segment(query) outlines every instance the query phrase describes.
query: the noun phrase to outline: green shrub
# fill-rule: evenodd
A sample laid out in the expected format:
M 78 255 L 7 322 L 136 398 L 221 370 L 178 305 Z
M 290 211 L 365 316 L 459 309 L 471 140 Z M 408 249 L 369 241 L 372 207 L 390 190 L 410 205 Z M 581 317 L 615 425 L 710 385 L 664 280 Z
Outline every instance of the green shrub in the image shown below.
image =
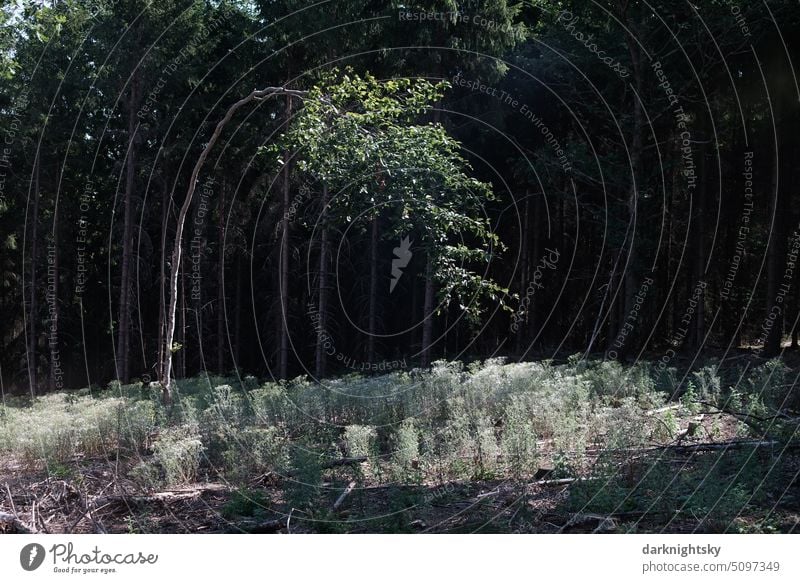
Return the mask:
M 520 478 L 532 475 L 537 469 L 537 437 L 529 410 L 529 403 L 518 395 L 514 395 L 506 409 L 501 440 L 502 455 L 508 472 L 515 478 Z
M 420 478 L 419 466 L 420 452 L 420 447 L 419 432 L 415 424 L 414 419 L 406 419 L 397 428 L 394 434 L 392 455 L 391 460 L 396 470 L 396 475 L 398 479 L 410 479 L 415 482 L 418 482 Z
M 36 399 L 30 407 L 3 407 L 4 414 L 0 423 L 0 449 L 12 453 L 28 464 L 63 462 L 70 460 L 79 454 L 90 456 L 106 455 L 115 450 L 120 442 L 120 430 L 124 412 L 125 399 L 116 398 L 98 399 L 84 396 L 74 397 L 66 393 L 54 393 Z
M 203 445 L 195 427 L 182 426 L 167 429 L 160 435 L 153 448 L 154 452 L 153 460 L 163 471 L 165 485 L 175 485 L 189 483 L 196 479 L 200 463 L 200 457 L 203 450 Z

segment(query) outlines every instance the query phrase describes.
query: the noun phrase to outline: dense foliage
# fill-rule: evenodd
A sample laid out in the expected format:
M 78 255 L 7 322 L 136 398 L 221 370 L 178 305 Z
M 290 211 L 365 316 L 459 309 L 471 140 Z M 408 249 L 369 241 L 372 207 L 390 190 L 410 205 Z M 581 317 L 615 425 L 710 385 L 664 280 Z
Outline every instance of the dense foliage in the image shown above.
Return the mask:
M 676 353 L 714 347 L 724 351 L 752 346 L 777 355 L 782 337 L 797 345 L 797 244 L 793 153 L 797 150 L 798 92 L 791 69 L 799 13 L 789 1 L 748 7 L 721 0 L 695 4 L 614 1 L 607 7 L 581 2 L 339 2 L 331 3 L 72 0 L 50 4 L 22 1 L 5 5 L 0 14 L 0 132 L 3 136 L 0 193 L 0 311 L 4 325 L 0 361 L 4 391 L 38 392 L 134 379 L 156 380 L 163 349 L 169 274 L 178 268 L 180 279 L 174 354 L 177 377 L 235 371 L 281 378 L 426 365 L 436 358 L 478 358 L 501 353 L 516 359 L 583 351 L 621 360 L 644 355 L 669 362 Z M 267 99 L 236 113 L 204 166 L 188 220 L 182 266 L 169 265 L 176 219 L 195 160 L 227 108 L 255 88 L 273 85 L 310 91 L 308 99 Z

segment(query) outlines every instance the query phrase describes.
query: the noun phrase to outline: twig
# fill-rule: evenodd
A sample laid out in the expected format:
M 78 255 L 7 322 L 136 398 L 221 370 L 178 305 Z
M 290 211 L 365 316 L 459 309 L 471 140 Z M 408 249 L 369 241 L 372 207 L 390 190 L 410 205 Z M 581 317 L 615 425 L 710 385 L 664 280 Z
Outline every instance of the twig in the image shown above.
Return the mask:
M 14 502 L 12 494 L 9 487 L 8 483 L 6 481 L 5 486 L 7 494 L 8 492 L 8 497 L 12 511 L 12 513 L 16 515 L 17 513 Z

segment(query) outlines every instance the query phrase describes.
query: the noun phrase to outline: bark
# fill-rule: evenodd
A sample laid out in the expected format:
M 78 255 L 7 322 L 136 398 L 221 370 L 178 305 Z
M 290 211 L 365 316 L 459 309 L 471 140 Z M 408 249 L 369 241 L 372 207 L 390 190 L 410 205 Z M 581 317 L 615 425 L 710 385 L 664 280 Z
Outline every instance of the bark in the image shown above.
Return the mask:
M 50 314 L 50 328 L 48 332 L 48 345 L 50 352 L 50 377 L 49 382 L 51 392 L 63 388 L 59 362 L 60 362 L 58 336 L 60 311 L 59 306 L 59 275 L 60 271 L 59 260 L 59 214 L 57 205 L 54 210 L 53 221 L 53 229 L 52 284 L 52 294 L 50 290 L 50 273 L 48 273 L 48 301 L 53 303 L 47 306 Z M 51 260 L 48 255 L 48 272 L 51 268 L 50 264 Z
M 370 247 L 370 276 L 369 297 L 368 320 L 367 357 L 367 362 L 371 363 L 375 362 L 375 336 L 377 329 L 377 298 L 378 276 L 378 217 L 373 217 L 371 224 Z
M 642 175 L 641 170 L 641 162 L 643 146 L 644 115 L 638 99 L 634 95 L 633 112 L 633 122 L 630 158 L 632 176 L 627 203 L 628 216 L 631 225 L 628 241 L 628 251 L 624 274 L 624 287 L 623 296 L 620 306 L 620 312 L 615 329 L 615 336 L 618 336 L 627 319 L 627 315 L 631 313 L 638 285 L 637 269 L 638 265 L 638 252 L 636 243 L 638 212 L 638 199 L 639 181 Z M 641 57 L 638 44 L 632 36 L 626 35 L 626 41 L 632 63 L 634 82 L 638 94 L 642 96 L 643 76 Z M 622 346 L 616 351 L 622 359 L 630 348 L 632 338 L 628 335 L 624 337 Z
M 225 183 L 223 180 L 220 192 L 218 214 L 218 243 L 217 247 L 218 259 L 217 284 L 218 299 L 217 304 L 217 370 L 219 374 L 223 375 L 225 367 L 224 348 L 225 332 L 224 328 L 225 318 L 225 292 L 224 273 L 225 263 L 224 259 L 225 227 Z
M 186 361 L 187 339 L 186 330 L 187 332 L 186 314 L 187 310 L 186 306 L 185 291 L 186 280 L 185 276 L 181 278 L 180 289 L 180 319 L 181 323 L 180 328 L 179 341 L 181 348 L 177 351 L 179 355 L 178 368 L 181 378 L 186 378 Z M 183 268 L 184 273 L 186 272 L 185 263 L 185 258 L 182 258 Z
M 279 330 L 279 378 L 284 379 L 288 377 L 288 358 L 289 350 L 288 327 L 288 290 L 289 268 L 289 220 L 290 198 L 290 153 L 285 150 L 284 155 L 283 190 L 283 215 L 281 227 L 280 275 Z M 291 116 L 291 97 L 287 95 L 285 99 L 285 114 L 288 125 Z
M 133 76 L 127 102 L 128 118 L 128 131 L 129 143 L 126 170 L 126 180 L 124 198 L 124 213 L 122 235 L 121 277 L 120 284 L 119 309 L 119 319 L 117 333 L 116 370 L 118 379 L 125 384 L 129 382 L 129 344 L 130 340 L 131 265 L 134 246 L 133 241 L 134 192 L 136 168 L 136 138 L 137 122 L 136 113 L 139 103 L 139 74 L 137 70 Z
M 423 322 L 422 333 L 422 354 L 421 363 L 423 367 L 427 367 L 431 365 L 431 360 L 434 317 L 434 301 L 435 291 L 433 279 L 433 263 L 432 256 L 428 254 L 424 292 Z
M 236 266 L 237 273 L 236 280 L 236 299 L 234 323 L 234 337 L 235 341 L 234 348 L 234 363 L 238 369 L 240 365 L 241 359 L 241 324 L 242 302 L 242 277 L 241 256 L 237 257 Z
M 167 244 L 167 228 L 170 208 L 169 189 L 163 183 L 162 200 L 161 252 L 161 258 L 159 280 L 160 284 L 159 305 L 158 342 L 158 367 L 165 361 L 165 356 L 164 352 L 165 348 L 164 343 L 166 324 L 166 270 Z
M 33 396 L 37 393 L 38 385 L 37 356 L 38 334 L 37 326 L 38 312 L 37 296 L 38 288 L 37 272 L 38 250 L 38 227 L 40 192 L 40 158 L 38 150 L 35 158 L 34 181 L 34 193 L 33 212 L 31 232 L 31 250 L 29 320 L 30 335 L 27 358 L 29 375 L 30 389 Z
M 773 168 L 770 191 L 772 195 L 770 213 L 772 224 L 770 230 L 767 252 L 767 285 L 766 312 L 764 322 L 765 327 L 773 313 L 778 313 L 765 335 L 764 342 L 763 355 L 769 357 L 777 355 L 780 350 L 783 331 L 785 305 L 778 303 L 779 289 L 784 268 L 783 259 L 785 254 L 784 217 L 785 213 L 780 178 L 781 133 L 778 131 L 775 138 L 776 142 L 773 157 Z M 775 99 L 774 114 L 779 126 L 780 122 L 780 99 Z
M 706 227 L 705 223 L 706 203 L 706 184 L 705 143 L 697 149 L 697 165 L 698 169 L 696 195 L 695 230 L 693 256 L 693 270 L 692 285 L 696 286 L 700 281 L 705 279 L 705 265 L 706 261 L 705 242 Z M 695 348 L 702 348 L 705 332 L 705 290 L 701 290 L 696 305 L 691 338 L 691 346 Z M 699 117 L 698 132 L 701 141 L 706 141 L 704 117 L 701 113 Z
M 519 301 L 524 302 L 528 280 L 528 262 L 529 228 L 530 201 L 527 194 L 523 209 L 523 213 L 520 240 L 521 257 L 520 264 L 519 287 Z M 526 328 L 522 327 L 516 331 L 516 353 L 522 354 L 524 344 L 523 339 L 523 332 Z
M 326 330 L 327 322 L 328 260 L 328 227 L 326 223 L 326 216 L 328 200 L 328 185 L 323 183 L 321 201 L 321 230 L 318 285 L 318 300 L 319 330 L 322 331 Z M 315 368 L 315 375 L 318 381 L 324 377 L 326 370 L 326 357 L 323 338 L 322 334 L 317 334 L 316 341 Z

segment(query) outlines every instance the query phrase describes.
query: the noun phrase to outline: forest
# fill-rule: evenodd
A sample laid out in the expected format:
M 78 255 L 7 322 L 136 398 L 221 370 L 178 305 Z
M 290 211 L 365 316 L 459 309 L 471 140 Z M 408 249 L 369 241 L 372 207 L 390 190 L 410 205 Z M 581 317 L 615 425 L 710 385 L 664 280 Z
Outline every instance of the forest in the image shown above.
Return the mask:
M 0 13 L 0 532 L 315 533 L 796 532 L 800 518 L 800 192 L 800 82 L 800 6 L 789 0 L 746 3 L 732 0 L 7 0 Z

